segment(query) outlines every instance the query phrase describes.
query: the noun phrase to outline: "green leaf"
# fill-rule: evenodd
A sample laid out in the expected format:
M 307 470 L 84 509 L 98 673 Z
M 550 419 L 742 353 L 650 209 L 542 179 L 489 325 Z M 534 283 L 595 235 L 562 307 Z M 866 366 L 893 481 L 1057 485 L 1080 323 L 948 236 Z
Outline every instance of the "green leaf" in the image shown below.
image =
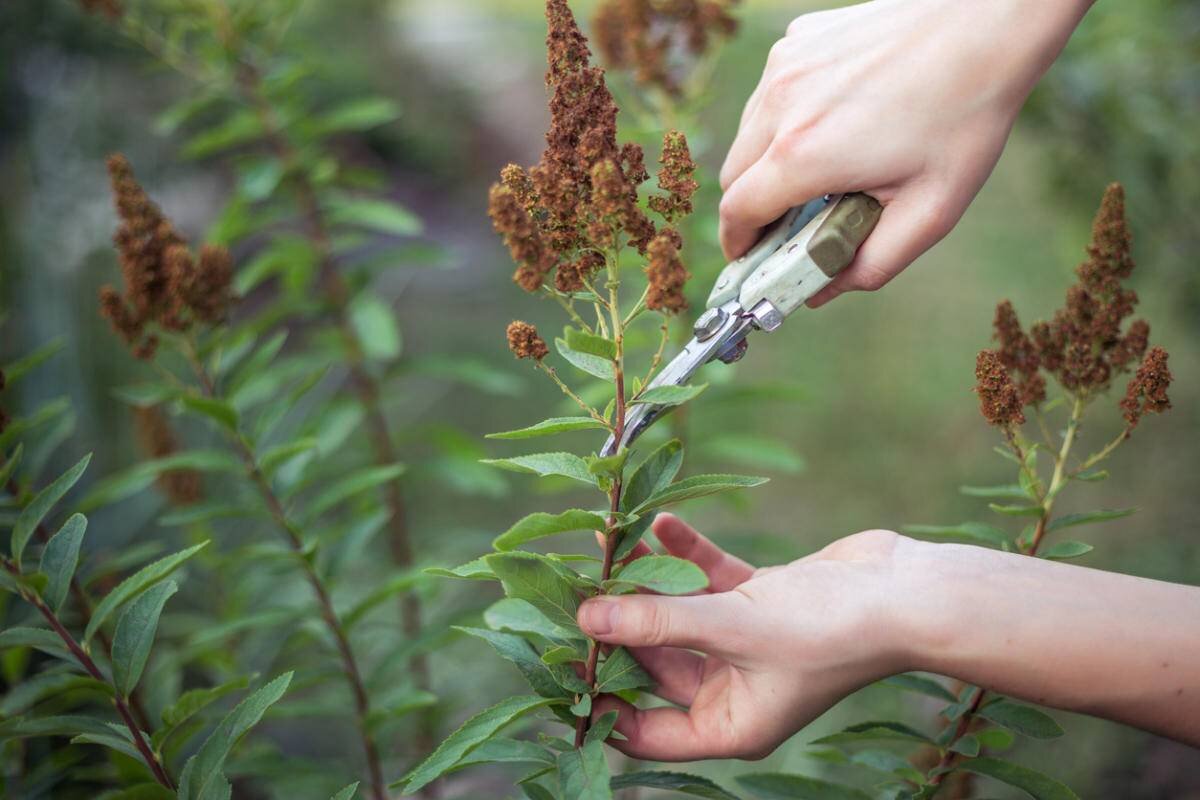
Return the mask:
M 347 101 L 336 107 L 317 116 L 312 122 L 320 135 L 334 133 L 364 131 L 393 121 L 400 116 L 400 108 L 393 100 L 383 97 L 367 97 Z
M 628 689 L 635 689 L 652 686 L 654 682 L 625 648 L 617 647 L 611 651 L 599 668 L 596 677 L 596 691 L 600 693 L 613 693 Z
M 48 577 L 47 585 L 42 594 L 43 601 L 54 611 L 58 612 L 65 600 L 78 563 L 78 555 L 87 525 L 87 520 L 82 514 L 73 514 L 62 527 L 48 542 L 42 553 L 39 570 Z
M 956 702 L 957 698 L 946 688 L 940 683 L 934 679 L 911 673 L 906 673 L 888 677 L 881 681 L 882 684 L 903 690 L 916 692 L 948 702 Z
M 47 629 L 17 626 L 0 631 L 0 649 L 4 649 L 16 647 L 31 647 L 65 660 L 74 661 L 74 656 L 70 653 L 62 639 L 55 633 Z
M 19 568 L 24 549 L 30 538 L 50 511 L 78 481 L 90 462 L 91 454 L 88 454 L 34 497 L 32 501 L 21 511 L 12 532 L 11 554 Z
M 949 749 L 954 752 L 961 754 L 970 758 L 978 756 L 981 749 L 980 740 L 973 735 L 968 734 L 959 738 Z
M 561 356 L 572 365 L 584 372 L 605 381 L 613 381 L 615 377 L 615 369 L 612 361 L 596 356 L 578 352 L 569 347 L 566 341 L 560 338 L 555 338 L 556 348 Z
M 814 740 L 811 744 L 841 744 L 871 741 L 891 741 L 895 740 L 914 741 L 929 744 L 933 743 L 927 736 L 905 724 L 893 721 L 870 721 L 846 727 L 843 731 Z
M 400 593 L 410 591 L 422 581 L 421 572 L 410 571 L 397 573 L 379 584 L 340 616 L 344 627 L 348 629 L 352 627 L 373 610 L 388 600 Z
M 615 342 L 607 338 L 584 332 L 575 328 L 567 327 L 565 333 L 565 340 L 568 347 L 575 352 L 599 357 L 611 362 L 615 362 L 617 355 L 617 350 Z
M 161 475 L 176 470 L 191 470 L 203 472 L 233 472 L 241 469 L 241 464 L 229 453 L 218 450 L 188 450 L 157 459 L 140 462 L 106 477 L 96 483 L 78 503 L 77 508 L 84 513 L 124 500 L 147 488 Z
M 316 438 L 310 436 L 276 446 L 263 453 L 258 462 L 260 468 L 265 474 L 270 475 L 279 467 L 296 457 L 300 455 L 317 449 L 319 443 Z
M 193 394 L 186 394 L 180 397 L 183 405 L 190 410 L 213 420 L 226 430 L 232 432 L 236 432 L 238 423 L 238 413 L 231 404 L 221 399 Z
M 339 504 L 358 494 L 395 480 L 405 471 L 405 465 L 397 463 L 389 465 L 364 467 L 337 481 L 320 492 L 306 509 L 306 515 L 309 520 L 315 519 Z
M 872 770 L 890 775 L 894 775 L 919 784 L 924 782 L 923 775 L 905 758 L 885 750 L 875 749 L 866 749 L 853 754 L 849 759 L 850 763 L 860 765 Z
M 214 687 L 192 689 L 185 692 L 171 705 L 163 710 L 161 717 L 166 728 L 176 728 L 216 701 L 233 692 L 245 688 L 248 684 L 249 678 L 244 676 Z
M 268 198 L 278 187 L 284 175 L 284 166 L 277 158 L 260 158 L 250 162 L 242 169 L 239 177 L 238 190 L 245 198 L 256 202 Z
M 0 471 L 0 491 L 7 491 L 8 484 L 15 474 L 21 462 L 23 455 L 23 444 L 18 444 L 12 454 L 5 460 L 1 451 L 0 454 Z
M 649 404 L 663 406 L 677 406 L 692 400 L 707 388 L 707 384 L 691 386 L 664 385 L 648 389 L 631 400 L 631 404 Z
M 622 493 L 620 509 L 626 511 L 639 505 L 653 495 L 667 488 L 678 474 L 683 462 L 684 452 L 681 442 L 677 439 L 672 439 L 661 445 L 642 461 L 626 482 Z
M 561 796 L 575 800 L 611 800 L 610 775 L 602 742 L 587 742 L 580 748 L 561 753 L 557 759 L 557 774 Z
M 603 531 L 606 527 L 607 522 L 605 518 L 596 513 L 579 510 L 568 510 L 556 515 L 540 512 L 529 515 L 520 520 L 493 541 L 493 547 L 500 552 L 513 550 L 528 542 L 565 532 L 582 531 Z
M 350 323 L 366 357 L 371 360 L 382 361 L 389 361 L 399 356 L 401 351 L 401 335 L 392 308 L 379 298 L 369 292 L 363 292 L 351 304 L 348 311 Z
M 988 728 L 984 730 L 977 731 L 974 735 L 983 747 L 998 750 L 1003 750 L 1012 746 L 1015 740 L 1015 736 L 1008 730 L 1001 728 Z
M 738 776 L 735 781 L 757 796 L 771 800 L 870 800 L 870 796 L 860 790 L 826 781 L 804 776 L 779 773 L 766 773 Z
M 536 555 L 517 551 L 487 556 L 485 560 L 501 581 L 508 597 L 527 601 L 544 614 L 553 623 L 569 630 L 577 630 L 576 614 L 581 600 L 573 587 L 549 561 Z
M 0 722 L 0 742 L 11 739 L 52 736 L 73 737 L 83 733 L 99 735 L 110 734 L 111 730 L 106 723 L 95 717 L 75 715 L 40 717 L 15 717 Z
M 578 701 L 569 706 L 569 710 L 572 715 L 576 717 L 590 717 L 592 706 L 592 698 L 590 694 L 583 694 Z
M 728 792 L 715 783 L 704 777 L 671 771 L 640 771 L 613 776 L 609 784 L 614 791 L 635 787 L 642 787 L 675 792 L 712 800 L 739 800 L 736 796 Z
M 586 462 L 578 456 L 564 452 L 549 452 L 504 459 L 485 459 L 480 462 L 511 471 L 538 475 L 543 477 L 554 475 L 566 477 L 594 486 L 597 484 L 596 478 L 589 471 Z
M 106 747 L 138 761 L 142 760 L 141 754 L 127 737 L 115 734 L 111 729 L 108 733 L 102 734 L 83 733 L 71 739 L 71 744 L 94 744 Z
M 422 570 L 426 574 L 441 577 L 475 580 L 497 580 L 496 576 L 488 566 L 484 557 L 480 557 L 457 567 L 451 568 L 432 567 Z
M 1040 517 L 1043 513 L 1043 508 L 1039 505 L 1003 505 L 989 502 L 988 507 L 996 513 L 1008 516 L 1023 516 Z
M 648 510 L 687 500 L 736 489 L 756 487 L 767 482 L 768 478 L 720 474 L 696 475 L 675 483 L 656 493 L 635 508 L 634 513 L 641 514 Z
M 187 159 L 200 159 L 233 147 L 256 141 L 263 135 L 262 125 L 256 114 L 247 109 L 235 112 L 221 122 L 198 133 L 186 142 L 181 149 L 181 155 Z
M 341 789 L 331 797 L 331 800 L 353 800 L 357 792 L 359 782 L 354 782 Z
M 1102 481 L 1108 478 L 1110 474 L 1108 470 L 1095 468 L 1073 475 L 1072 479 L 1087 482 L 1095 482 Z
M 1 370 L 5 377 L 5 385 L 10 388 L 18 383 L 24 376 L 61 351 L 65 346 L 65 338 L 57 337 L 28 354 L 3 366 Z
M 330 206 L 330 219 L 333 224 L 355 226 L 391 235 L 403 237 L 419 235 L 423 229 L 421 221 L 407 209 L 393 201 L 364 198 L 348 198 L 341 198 Z
M 936 541 L 965 541 L 993 546 L 1002 546 L 1010 542 L 1010 538 L 1004 531 L 984 523 L 974 522 L 964 522 L 957 525 L 905 525 L 901 529 L 904 533 Z
M 747 435 L 743 430 L 722 435 L 707 435 L 695 445 L 706 460 L 721 463 L 730 462 L 750 468 L 772 470 L 789 474 L 800 474 L 807 466 L 806 459 L 790 445 L 773 438 Z
M 286 672 L 250 695 L 229 712 L 212 732 L 195 755 L 189 758 L 179 779 L 179 800 L 209 800 L 212 791 L 223 784 L 224 778 L 222 772 L 225 761 L 239 739 L 258 723 L 267 709 L 279 700 L 287 690 L 293 676 L 293 672 Z
M 118 620 L 112 644 L 112 664 L 114 684 L 125 697 L 129 696 L 137 685 L 147 660 L 156 633 L 161 612 L 168 598 L 175 594 L 178 588 L 176 582 L 168 580 L 153 586 L 128 605 Z
M 561 688 L 546 665 L 539 657 L 535 649 L 523 638 L 514 634 L 469 627 L 451 626 L 456 630 L 483 640 L 493 647 L 498 654 L 515 665 L 536 693 L 546 698 L 568 698 L 570 693 Z
M 1028 493 L 1020 486 L 1016 484 L 1005 484 L 1007 485 L 984 486 L 960 486 L 959 491 L 966 496 L 989 498 L 1026 500 L 1030 499 Z
M 504 727 L 523 715 L 551 703 L 552 699 L 536 696 L 518 696 L 508 698 L 470 718 L 440 744 L 432 754 L 403 778 L 403 793 L 411 795 L 449 770 L 465 756 Z
M 199 544 L 153 562 L 120 583 L 98 604 L 86 628 L 83 643 L 87 643 L 112 613 L 124 603 L 135 597 L 170 574 L 182 564 L 208 545 L 208 540 Z
M 1046 527 L 1046 532 L 1049 533 L 1069 527 L 1097 522 L 1106 521 L 1126 517 L 1136 513 L 1137 508 L 1125 508 L 1123 509 L 1105 509 L 1088 512 L 1076 513 L 1064 515 L 1050 521 Z
M 1033 707 L 1004 700 L 986 705 L 977 712 L 978 716 L 996 723 L 1016 733 L 1038 739 L 1051 739 L 1063 735 L 1064 731 L 1055 720 L 1043 712 Z
M 63 695 L 69 692 L 98 692 L 106 699 L 112 697 L 112 689 L 108 684 L 80 674 L 56 671 L 42 673 L 25 679 L 9 688 L 0 703 L 0 716 L 9 717 L 21 713 L 46 699 Z
M 1053 560 L 1064 560 L 1078 557 L 1087 554 L 1094 549 L 1092 545 L 1077 541 L 1068 540 L 1057 542 L 1046 548 L 1038 554 L 1043 558 Z
M 554 644 L 566 644 L 583 641 L 585 638 L 576 625 L 569 628 L 555 624 L 543 613 L 527 601 L 514 598 L 503 598 L 484 611 L 484 620 L 493 630 L 504 630 L 537 635 Z
M 708 587 L 709 583 L 707 576 L 703 570 L 693 562 L 672 556 L 650 555 L 634 560 L 620 569 L 616 576 L 604 584 L 606 588 L 623 584 L 649 589 L 660 594 L 671 595 L 682 595 L 700 591 Z
M 554 767 L 555 757 L 542 746 L 533 742 L 501 737 L 496 737 L 484 742 L 469 753 L 454 765 L 453 769 L 456 770 L 475 765 L 493 763 L 530 763 Z
M 604 428 L 603 424 L 590 417 L 558 417 L 547 419 L 529 427 L 511 431 L 487 434 L 485 438 L 498 439 L 524 439 L 570 431 L 599 429 Z
M 1067 786 L 1037 771 L 993 757 L 979 757 L 961 762 L 957 767 L 957 771 L 964 771 L 992 778 L 1022 790 L 1037 800 L 1078 800 L 1078 796 Z

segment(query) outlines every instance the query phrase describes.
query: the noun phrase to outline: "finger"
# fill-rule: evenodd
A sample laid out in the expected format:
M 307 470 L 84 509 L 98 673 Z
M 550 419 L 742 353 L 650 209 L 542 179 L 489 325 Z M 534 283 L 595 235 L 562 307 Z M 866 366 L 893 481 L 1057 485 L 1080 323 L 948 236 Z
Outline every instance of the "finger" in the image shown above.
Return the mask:
M 698 650 L 732 661 L 740 661 L 755 628 L 752 615 L 746 607 L 751 602 L 748 597 L 736 592 L 678 597 L 642 595 L 606 596 L 589 599 L 582 604 L 578 613 L 579 624 L 588 635 L 604 643 L 640 647 L 668 646 Z
M 592 718 L 597 719 L 605 713 L 615 710 L 619 713 L 614 729 L 626 737 L 624 741 L 612 739 L 609 744 L 629 756 L 639 759 L 668 762 L 739 756 L 732 745 L 736 739 L 725 720 L 706 720 L 711 714 L 694 715 L 681 709 L 667 708 L 639 709 L 615 696 L 603 695 L 593 705 Z
M 709 592 L 717 593 L 729 591 L 752 577 L 754 568 L 742 560 L 727 553 L 673 514 L 663 513 L 658 516 L 651 528 L 668 553 L 693 562 L 705 571 L 709 579 Z
M 743 122 L 722 166 L 719 176 L 720 186 L 724 192 L 751 166 L 763 156 L 774 138 L 775 127 L 767 122 L 758 111 L 757 93 L 748 102 Z
M 886 206 L 877 226 L 857 254 L 853 262 L 826 287 L 807 302 L 810 308 L 818 308 L 841 294 L 850 291 L 873 291 L 883 287 L 924 253 L 935 245 L 953 228 L 959 216 L 946 212 L 944 205 L 928 198 L 928 194 L 909 190 Z
M 627 649 L 645 669 L 655 682 L 654 694 L 669 702 L 686 706 L 691 704 L 701 684 L 705 663 L 704 657 L 688 650 L 666 647 L 635 647 Z
M 757 162 L 747 169 L 726 191 L 720 206 L 720 241 L 726 257 L 731 260 L 742 255 L 756 243 L 764 227 L 777 219 L 794 206 L 825 194 L 854 188 L 855 177 L 843 160 L 824 157 L 814 136 L 809 136 L 801 141 L 776 139 Z

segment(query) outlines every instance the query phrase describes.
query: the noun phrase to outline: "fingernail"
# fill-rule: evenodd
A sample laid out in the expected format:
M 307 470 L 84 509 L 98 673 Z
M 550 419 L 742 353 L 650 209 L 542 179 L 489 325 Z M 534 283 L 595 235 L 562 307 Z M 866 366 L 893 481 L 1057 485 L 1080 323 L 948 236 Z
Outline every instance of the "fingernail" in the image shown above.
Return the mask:
M 615 630 L 619 617 L 620 611 L 618 603 L 606 600 L 592 600 L 584 603 L 581 610 L 581 620 L 582 626 L 587 632 L 596 636 L 602 636 L 610 634 Z

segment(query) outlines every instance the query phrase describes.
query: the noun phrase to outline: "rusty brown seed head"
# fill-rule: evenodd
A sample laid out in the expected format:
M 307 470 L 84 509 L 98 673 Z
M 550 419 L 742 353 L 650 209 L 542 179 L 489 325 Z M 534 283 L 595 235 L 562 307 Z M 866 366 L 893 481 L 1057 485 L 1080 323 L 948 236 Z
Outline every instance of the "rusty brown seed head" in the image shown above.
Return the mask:
M 507 328 L 506 334 L 509 348 L 518 359 L 533 359 L 540 362 L 550 352 L 545 342 L 539 334 L 535 326 L 519 320 L 511 322 Z

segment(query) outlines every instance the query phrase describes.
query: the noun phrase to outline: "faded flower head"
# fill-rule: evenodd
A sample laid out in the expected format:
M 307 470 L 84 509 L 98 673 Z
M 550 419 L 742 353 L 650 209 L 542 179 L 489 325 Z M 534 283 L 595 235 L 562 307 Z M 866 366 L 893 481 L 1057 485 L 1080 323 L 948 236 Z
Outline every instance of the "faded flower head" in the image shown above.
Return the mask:
M 114 201 L 120 222 L 113 239 L 119 256 L 124 286 L 123 294 L 107 285 L 100 292 L 101 311 L 139 358 L 152 358 L 157 345 L 157 337 L 146 329 L 152 323 L 172 331 L 187 331 L 195 322 L 214 323 L 222 319 L 231 300 L 232 262 L 227 250 L 205 245 L 196 259 L 189 250 L 185 241 L 137 181 L 129 162 L 121 154 L 114 154 L 107 161 Z
M 676 231 L 666 228 L 650 243 L 648 250 L 648 262 L 645 270 L 649 284 L 646 302 L 648 308 L 668 314 L 681 312 L 687 309 L 688 305 L 683 293 L 684 285 L 690 277 L 679 256 L 682 240 Z
M 1094 222 L 1086 259 L 1077 269 L 1078 282 L 1069 288 L 1064 307 L 1055 314 L 1051 322 L 1036 324 L 1030 333 L 1043 367 L 1055 375 L 1063 387 L 1071 391 L 1100 391 L 1108 386 L 1114 374 L 1126 371 L 1145 353 L 1150 328 L 1144 320 L 1135 320 L 1126 332 L 1122 332 L 1125 321 L 1132 314 L 1138 298 L 1135 292 L 1124 287 L 1122 282 L 1130 277 L 1135 265 L 1131 253 L 1132 238 L 1125 216 L 1124 190 L 1115 182 L 1107 188 Z
M 1162 413 L 1171 408 L 1171 403 L 1167 393 L 1173 377 L 1168 365 L 1168 354 L 1162 347 L 1153 347 L 1145 356 L 1132 379 L 1128 383 L 1125 396 L 1120 403 L 1127 425 L 1127 434 L 1136 427 L 1142 415 L 1146 413 Z
M 738 0 L 602 0 L 593 18 L 597 44 L 606 64 L 611 68 L 630 71 L 638 84 L 655 87 L 672 95 L 680 95 L 682 78 L 688 67 L 709 50 L 714 38 L 727 38 L 736 32 L 737 23 L 730 12 Z
M 1037 404 L 1045 400 L 1046 394 L 1045 380 L 1040 373 L 1041 360 L 1033 340 L 1023 331 L 1012 303 L 1006 300 L 997 305 L 994 321 L 995 338 L 999 343 L 998 354 L 1000 361 L 1010 374 L 1018 377 L 1017 385 L 1023 405 Z
M 649 179 L 642 148 L 632 144 L 620 145 L 617 140 L 617 107 L 606 85 L 603 70 L 591 64 L 591 53 L 566 0 L 546 0 L 549 101 L 551 120 L 541 161 L 529 170 L 509 164 L 489 195 L 489 215 L 516 263 L 515 282 L 528 292 L 542 291 L 553 272 L 553 288 L 560 292 L 577 292 L 605 262 L 605 254 L 627 244 L 645 256 L 658 231 L 639 203 L 639 187 Z M 683 134 L 671 134 L 664 150 L 660 183 L 668 195 L 651 202 L 670 221 L 688 212 L 695 187 L 690 175 L 693 169 Z
M 990 424 L 1002 427 L 1007 427 L 1024 423 L 1025 419 L 1022 409 L 1021 395 L 1004 364 L 1000 353 L 995 350 L 983 350 L 978 354 L 976 369 L 976 385 L 975 390 L 979 396 L 981 412 Z
M 540 362 L 550 351 L 545 342 L 539 334 L 535 326 L 519 320 L 510 323 L 506 331 L 508 346 L 517 358 L 523 359 L 530 358 Z
M 134 407 L 133 412 L 136 437 L 143 452 L 151 459 L 161 459 L 177 453 L 180 449 L 170 424 L 159 407 Z M 202 481 L 199 473 L 191 468 L 164 471 L 157 479 L 157 484 L 173 505 L 184 506 L 194 504 L 203 498 Z

